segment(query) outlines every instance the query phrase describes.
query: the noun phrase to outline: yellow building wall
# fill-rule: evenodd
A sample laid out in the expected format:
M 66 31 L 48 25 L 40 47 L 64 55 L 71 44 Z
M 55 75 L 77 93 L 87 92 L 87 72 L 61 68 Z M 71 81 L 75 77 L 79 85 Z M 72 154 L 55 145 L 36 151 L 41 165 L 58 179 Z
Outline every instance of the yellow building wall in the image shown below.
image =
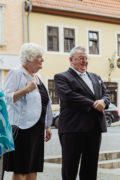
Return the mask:
M 96 73 L 100 75 L 104 78 L 108 77 L 108 58 L 112 58 L 111 57 L 116 50 L 116 34 L 120 29 L 120 25 L 92 21 L 77 19 L 51 15 L 36 13 L 31 13 L 30 18 L 30 41 L 33 42 L 41 44 L 44 48 L 46 48 L 46 44 L 45 40 L 47 36 L 45 28 L 47 23 L 48 24 L 62 26 L 66 26 L 64 25 L 71 26 L 75 26 L 77 30 L 77 45 L 79 45 L 83 46 L 87 48 L 88 39 L 87 38 L 87 30 L 90 29 L 96 30 L 100 31 L 100 39 L 101 45 L 100 43 L 101 49 L 101 54 L 100 56 L 96 56 L 92 55 L 88 56 L 89 62 L 88 71 L 90 71 Z M 43 69 L 41 72 L 41 76 L 42 75 L 45 81 L 47 81 L 47 78 L 53 78 L 54 74 L 59 73 L 57 72 L 62 72 L 68 69 L 69 65 L 69 52 L 68 54 L 64 53 L 49 53 L 47 52 L 44 56 L 45 62 L 44 60 Z M 116 70 L 112 73 L 112 77 L 116 78 L 120 77 L 120 69 L 116 68 Z
M 0 47 L 0 53 L 3 54 L 18 54 L 22 43 L 23 43 L 23 30 L 22 13 L 22 4 L 23 0 L 0 0 L 1 5 L 2 4 L 5 4 L 4 17 L 4 37 L 5 41 L 4 42 L 5 46 L 4 47 Z

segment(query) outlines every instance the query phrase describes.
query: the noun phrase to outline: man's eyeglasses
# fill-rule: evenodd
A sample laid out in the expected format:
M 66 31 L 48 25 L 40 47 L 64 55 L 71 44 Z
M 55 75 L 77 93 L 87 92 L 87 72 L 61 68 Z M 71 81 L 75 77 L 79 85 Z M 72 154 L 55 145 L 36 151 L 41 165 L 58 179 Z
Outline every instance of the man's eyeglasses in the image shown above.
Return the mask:
M 80 60 L 81 61 L 86 60 L 87 62 L 87 57 L 85 56 L 81 56 L 77 57 L 73 56 L 75 59 L 76 60 Z

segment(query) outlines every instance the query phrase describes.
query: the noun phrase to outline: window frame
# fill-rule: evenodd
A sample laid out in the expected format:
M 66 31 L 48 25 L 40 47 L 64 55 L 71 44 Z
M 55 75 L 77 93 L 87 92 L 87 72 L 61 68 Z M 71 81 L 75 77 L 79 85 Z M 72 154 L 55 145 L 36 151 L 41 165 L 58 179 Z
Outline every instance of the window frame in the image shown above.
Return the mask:
M 71 28 L 65 28 L 63 29 L 64 33 L 64 38 L 63 36 L 64 40 L 64 50 L 65 54 L 67 51 L 69 54 L 70 50 L 66 51 L 68 50 L 65 50 L 65 39 L 67 39 L 72 40 L 72 38 L 74 42 L 74 46 L 71 48 L 75 47 L 75 29 Z M 73 34 L 73 38 L 71 37 L 65 37 L 65 30 L 72 30 L 74 35 Z
M 5 46 L 4 41 L 4 10 L 6 5 L 4 4 L 0 4 L 0 28 L 1 26 L 0 31 L 0 47 L 1 47 Z
M 47 26 L 47 51 L 59 52 L 59 28 L 57 27 L 51 26 Z M 53 38 L 56 37 L 57 41 L 57 50 L 53 49 L 52 50 L 50 49 L 49 51 L 49 47 L 48 43 L 49 45 L 48 38 L 51 37 L 52 37 L 52 44 L 53 42 Z M 53 35 L 53 36 L 48 34 L 48 28 L 52 28 L 57 29 L 57 36 Z M 53 47 L 54 49 L 54 46 Z
M 118 46 L 119 48 L 118 43 L 118 34 L 120 37 L 120 31 L 116 33 L 116 57 L 119 58 L 120 56 L 120 48 L 118 51 Z M 119 52 L 119 56 L 118 54 Z M 120 41 L 119 42 L 120 44 Z
M 87 36 L 87 52 L 88 56 L 98 57 L 102 57 L 102 52 L 101 39 L 101 34 L 102 34 L 100 29 L 91 28 L 87 28 L 86 32 L 87 34 L 86 38 Z M 99 41 L 99 54 L 90 54 L 89 51 L 89 33 L 90 31 L 97 32 L 98 33 Z
M 88 46 L 89 50 L 89 54 L 94 55 L 98 55 L 99 53 L 99 33 L 96 31 L 88 31 L 88 35 L 89 47 Z M 93 42 L 91 43 L 95 44 L 95 48 L 97 49 L 97 53 L 93 52 L 95 50 L 93 49 L 91 50 L 92 52 L 90 52 L 90 42 Z M 94 37 L 91 37 L 90 36 L 90 32 L 92 35 L 93 36 L 93 34 L 96 34 L 96 38 L 97 36 L 96 40 Z
M 79 45 L 78 44 L 78 40 L 77 35 L 78 37 L 78 31 L 77 26 L 66 25 L 60 24 L 49 23 L 45 23 L 44 26 L 44 31 L 45 29 L 44 33 L 45 32 L 44 36 L 44 40 L 45 48 L 47 54 L 60 54 L 67 55 L 70 53 L 68 52 L 64 52 L 64 28 L 67 28 L 74 29 L 75 35 L 75 46 Z M 59 51 L 48 51 L 47 48 L 47 27 L 49 26 L 58 27 L 59 31 Z

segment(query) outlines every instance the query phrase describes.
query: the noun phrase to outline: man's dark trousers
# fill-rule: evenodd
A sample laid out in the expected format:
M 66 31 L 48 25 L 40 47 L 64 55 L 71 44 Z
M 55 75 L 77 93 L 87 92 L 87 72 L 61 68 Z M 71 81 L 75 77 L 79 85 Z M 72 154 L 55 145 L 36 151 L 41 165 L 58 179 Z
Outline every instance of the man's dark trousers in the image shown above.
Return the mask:
M 101 134 L 102 133 L 93 131 L 93 132 L 74 133 L 71 133 L 59 134 L 59 136 L 62 148 L 62 179 L 65 180 L 76 180 L 77 173 L 79 165 L 80 163 L 80 173 L 79 171 L 80 180 L 96 180 L 97 172 L 97 167 L 99 152 L 101 140 Z

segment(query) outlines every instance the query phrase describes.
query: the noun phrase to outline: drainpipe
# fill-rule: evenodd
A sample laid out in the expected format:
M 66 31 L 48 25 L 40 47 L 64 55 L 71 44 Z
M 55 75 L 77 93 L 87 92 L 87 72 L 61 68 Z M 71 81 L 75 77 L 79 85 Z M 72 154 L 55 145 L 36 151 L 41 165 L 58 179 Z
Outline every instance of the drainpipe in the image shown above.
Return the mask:
M 30 15 L 30 14 L 32 10 L 32 2 L 31 4 L 30 0 L 24 0 L 23 4 L 24 2 L 24 15 L 23 13 L 24 17 L 24 33 L 25 33 L 25 6 L 26 6 L 28 10 L 27 17 L 27 41 L 30 42 L 30 26 L 29 28 L 30 24 L 30 17 L 29 19 Z M 24 38 L 25 38 L 25 34 L 24 34 Z M 25 40 L 26 39 L 24 39 L 24 40 Z
M 23 41 L 25 44 L 25 0 L 23 0 L 22 7 L 22 15 L 23 29 Z

